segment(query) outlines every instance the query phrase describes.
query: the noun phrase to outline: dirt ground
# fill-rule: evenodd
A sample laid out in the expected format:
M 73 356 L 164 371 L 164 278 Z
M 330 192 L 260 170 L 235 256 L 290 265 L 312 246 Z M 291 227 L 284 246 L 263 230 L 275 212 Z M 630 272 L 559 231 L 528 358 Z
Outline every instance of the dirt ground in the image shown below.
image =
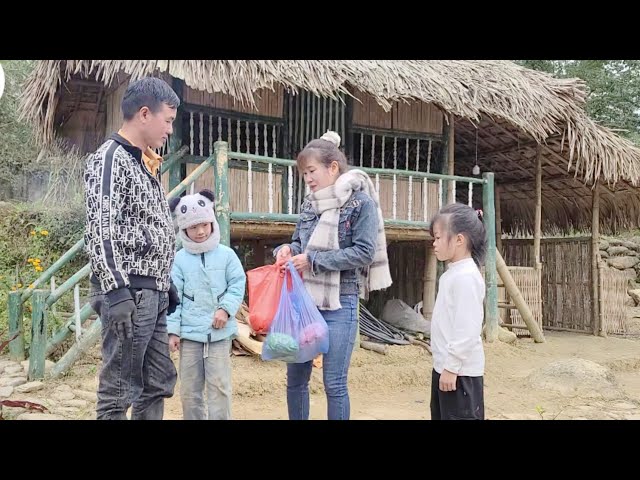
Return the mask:
M 545 332 L 546 344 L 536 344 L 530 339 L 519 339 L 515 344 L 495 343 L 486 345 L 485 406 L 487 419 L 640 419 L 640 335 L 634 334 L 624 338 L 614 337 L 604 338 L 581 334 Z M 351 418 L 355 420 L 392 419 L 429 419 L 431 356 L 418 346 L 395 346 L 385 356 L 358 348 L 354 354 L 349 374 Z M 233 393 L 232 415 L 234 419 L 286 419 L 285 366 L 278 362 L 262 362 L 259 358 L 233 356 Z M 52 414 L 65 418 L 82 419 L 95 418 L 95 392 L 100 361 L 97 348 L 76 365 L 69 375 L 59 381 L 46 381 L 42 389 L 28 394 L 13 393 L 10 398 L 37 401 L 48 407 Z M 323 390 L 321 369 L 314 368 L 311 386 L 311 419 L 326 419 L 326 402 Z M 166 401 L 165 420 L 182 419 L 179 386 L 174 397 Z M 4 418 L 15 418 L 25 410 L 4 407 Z M 640 320 L 636 317 L 634 328 L 640 327 Z

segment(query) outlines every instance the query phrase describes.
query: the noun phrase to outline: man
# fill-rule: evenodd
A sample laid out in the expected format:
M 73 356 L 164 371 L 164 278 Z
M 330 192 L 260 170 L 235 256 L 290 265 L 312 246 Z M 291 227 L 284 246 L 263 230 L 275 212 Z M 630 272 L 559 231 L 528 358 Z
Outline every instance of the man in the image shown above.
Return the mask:
M 170 135 L 180 100 L 167 83 L 157 78 L 143 78 L 130 84 L 121 103 L 124 121 L 120 131 L 111 135 L 87 161 L 85 176 L 86 227 L 85 241 L 91 262 L 91 306 L 100 317 L 102 324 L 102 351 L 103 365 L 100 373 L 97 397 L 97 419 L 125 419 L 128 408 L 132 405 L 131 418 L 139 420 L 163 419 L 164 399 L 173 395 L 177 374 L 169 354 L 166 315 L 174 311 L 179 300 L 170 279 L 175 250 L 175 234 L 171 215 L 160 180 L 161 158 L 152 150 L 162 146 Z

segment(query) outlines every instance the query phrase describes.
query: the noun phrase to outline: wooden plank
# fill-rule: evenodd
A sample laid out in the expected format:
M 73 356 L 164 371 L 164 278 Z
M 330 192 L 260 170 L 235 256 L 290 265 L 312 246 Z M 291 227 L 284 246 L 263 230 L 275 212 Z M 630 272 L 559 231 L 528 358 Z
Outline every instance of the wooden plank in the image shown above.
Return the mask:
M 553 326 L 544 326 L 544 330 L 559 331 L 567 332 L 580 333 L 590 334 L 594 333 L 591 330 L 577 329 L 563 327 Z

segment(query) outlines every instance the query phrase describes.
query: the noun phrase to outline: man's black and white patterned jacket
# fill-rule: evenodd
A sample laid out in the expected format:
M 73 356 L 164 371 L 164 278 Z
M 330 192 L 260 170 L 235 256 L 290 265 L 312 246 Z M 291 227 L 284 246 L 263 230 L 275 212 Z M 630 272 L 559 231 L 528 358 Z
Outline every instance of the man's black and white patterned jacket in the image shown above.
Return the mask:
M 152 174 L 142 159 L 142 151 L 118 134 L 114 134 L 87 159 L 85 174 L 85 194 L 86 216 L 85 245 L 91 261 L 92 283 L 104 293 L 110 292 L 111 303 L 130 297 L 129 288 L 144 288 L 168 292 L 170 285 L 170 274 L 174 258 L 175 246 L 175 236 L 172 218 L 159 177 Z

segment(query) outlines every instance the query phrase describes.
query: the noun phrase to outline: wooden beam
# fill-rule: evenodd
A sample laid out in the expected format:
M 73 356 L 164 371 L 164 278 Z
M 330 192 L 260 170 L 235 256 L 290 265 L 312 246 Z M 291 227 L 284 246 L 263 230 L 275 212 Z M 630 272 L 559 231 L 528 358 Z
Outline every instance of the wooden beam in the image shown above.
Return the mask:
M 284 126 L 285 118 L 266 116 L 258 114 L 256 109 L 256 114 L 245 113 L 233 110 L 215 108 L 191 103 L 183 103 L 182 106 L 184 110 L 188 112 L 208 114 L 230 118 L 233 120 L 238 120 L 265 123 L 269 125 L 273 125 Z
M 278 238 L 290 238 L 295 229 L 295 222 L 273 221 L 257 221 L 231 220 L 231 240 L 248 240 Z M 395 225 L 397 226 L 385 226 L 385 235 L 388 241 L 424 241 L 430 243 L 433 241 L 427 229 L 423 228 L 409 228 Z
M 231 221 L 231 238 L 234 240 L 250 240 L 287 237 L 290 238 L 295 229 L 295 224 L 275 222 L 243 222 Z
M 99 88 L 105 88 L 106 86 L 103 82 L 86 80 L 79 79 L 75 79 L 71 78 L 67 83 L 71 85 L 76 85 L 84 87 Z
M 389 226 L 385 226 L 385 235 L 388 241 L 423 241 L 432 240 L 429 233 L 426 229 L 416 229 L 397 227 Z
M 533 317 L 532 313 L 510 272 L 500 252 L 496 252 L 496 264 L 498 272 L 504 284 L 508 294 L 512 301 L 516 306 L 524 322 L 532 337 L 536 343 L 544 343 L 545 341 L 543 334 Z
M 412 132 L 399 130 L 387 129 L 376 127 L 369 127 L 354 125 L 350 128 L 352 133 L 361 133 L 369 135 L 374 134 L 378 136 L 394 137 L 414 139 L 425 140 L 430 140 L 434 142 L 439 142 L 443 141 L 443 135 L 439 134 L 416 132 Z
M 576 329 L 563 327 L 551 326 L 544 326 L 544 330 L 557 331 L 568 332 L 577 333 L 592 334 L 593 332 L 589 330 L 581 329 Z

